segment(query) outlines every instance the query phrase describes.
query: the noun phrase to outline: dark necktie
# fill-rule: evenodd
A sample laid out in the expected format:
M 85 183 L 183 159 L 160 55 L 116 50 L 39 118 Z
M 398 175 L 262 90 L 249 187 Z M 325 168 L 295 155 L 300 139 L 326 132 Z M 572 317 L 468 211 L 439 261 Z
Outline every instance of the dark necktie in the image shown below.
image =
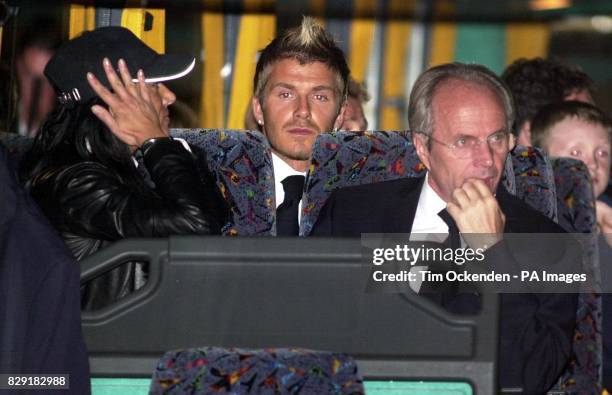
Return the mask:
M 443 306 L 448 311 L 456 314 L 471 315 L 478 314 L 481 310 L 481 299 L 475 288 L 470 284 L 463 284 L 459 282 L 447 282 L 438 287 L 439 297 L 437 302 Z M 445 208 L 438 213 L 438 217 L 442 218 L 449 228 L 449 235 L 444 244 L 453 249 L 457 249 L 461 248 L 461 242 L 460 233 L 455 221 Z
M 455 221 L 445 208 L 438 213 L 438 215 L 447 225 L 449 229 L 449 235 L 446 240 L 445 244 L 454 249 L 461 248 L 461 244 L 460 233 Z
M 281 205 L 279 205 L 276 212 L 277 226 L 277 236 L 299 236 L 299 224 L 298 217 L 299 203 L 302 196 L 305 177 L 298 175 L 294 175 L 285 178 L 281 183 L 282 183 L 284 191 L 284 199 Z

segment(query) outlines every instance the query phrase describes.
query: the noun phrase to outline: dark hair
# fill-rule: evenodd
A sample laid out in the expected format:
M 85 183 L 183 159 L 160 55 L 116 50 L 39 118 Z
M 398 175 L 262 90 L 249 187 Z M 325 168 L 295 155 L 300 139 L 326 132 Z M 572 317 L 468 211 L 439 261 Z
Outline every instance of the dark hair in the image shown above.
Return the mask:
M 38 48 L 53 53 L 58 49 L 62 42 L 61 27 L 57 21 L 47 16 L 39 16 L 32 23 L 33 28 L 25 29 L 19 38 L 18 45 L 18 55 L 21 55 L 27 48 Z
M 8 67 L 4 63 L 0 63 L 0 132 L 17 132 L 18 117 L 17 112 L 18 94 L 16 78 L 12 78 Z
M 519 132 L 525 122 L 530 121 L 541 108 L 549 104 L 563 101 L 565 97 L 575 92 L 586 90 L 591 94 L 593 87 L 593 81 L 582 71 L 576 67 L 565 65 L 555 61 L 540 58 L 528 59 L 522 58 L 508 66 L 501 77 L 508 86 L 514 98 L 516 110 L 516 121 L 514 127 L 515 135 Z
M 50 170 L 86 161 L 98 162 L 114 170 L 121 176 L 126 176 L 133 173 L 133 164 L 128 146 L 117 138 L 91 111 L 91 106 L 95 104 L 106 106 L 98 97 L 87 102 L 78 104 L 71 109 L 61 104 L 47 117 L 37 134 L 30 149 L 26 153 L 21 168 L 21 174 L 27 188 L 31 187 L 39 177 L 43 176 Z
M 348 87 L 349 69 L 343 52 L 336 44 L 333 38 L 326 32 L 324 28 L 317 24 L 313 18 L 304 17 L 300 26 L 295 28 L 289 29 L 279 36 L 273 39 L 264 49 L 261 53 L 257 64 L 254 79 L 254 94 L 263 104 L 263 92 L 268 80 L 271 65 L 282 59 L 295 59 L 302 65 L 317 62 L 322 62 L 338 75 L 338 93 L 341 97 L 340 104 L 345 101 Z
M 612 122 L 599 108 L 587 103 L 576 101 L 566 101 L 564 102 L 554 103 L 544 107 L 534 116 L 531 126 L 531 143 L 535 146 L 544 148 L 549 137 L 551 129 L 557 124 L 568 118 L 576 118 L 590 124 L 599 125 L 606 129 L 608 134 L 608 140 L 612 140 Z

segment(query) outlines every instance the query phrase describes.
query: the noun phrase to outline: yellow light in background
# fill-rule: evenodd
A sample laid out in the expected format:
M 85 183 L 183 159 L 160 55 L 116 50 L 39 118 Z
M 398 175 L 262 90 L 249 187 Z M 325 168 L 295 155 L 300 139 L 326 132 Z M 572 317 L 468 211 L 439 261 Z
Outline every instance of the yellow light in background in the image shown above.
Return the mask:
M 532 10 L 539 11 L 559 9 L 567 8 L 571 6 L 571 0 L 531 0 L 529 3 L 529 8 Z

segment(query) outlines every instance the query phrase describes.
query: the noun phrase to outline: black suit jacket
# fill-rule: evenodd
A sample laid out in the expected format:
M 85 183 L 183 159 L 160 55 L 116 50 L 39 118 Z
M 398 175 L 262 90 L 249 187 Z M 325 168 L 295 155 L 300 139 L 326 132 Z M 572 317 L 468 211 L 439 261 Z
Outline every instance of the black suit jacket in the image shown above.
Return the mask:
M 34 203 L 17 182 L 17 178 L 9 163 L 4 147 L 0 144 L 0 255 L 0 374 L 69 374 L 69 390 L 0 390 L 0 394 L 40 394 L 85 395 L 90 393 L 88 357 L 81 330 L 81 320 L 79 296 L 79 267 L 60 237 Z
M 528 394 L 543 393 L 553 386 L 565 367 L 570 356 L 577 304 L 577 294 L 502 294 L 500 302 L 499 379 L 500 387 L 520 387 Z M 361 233 L 410 233 L 423 183 L 424 178 L 408 178 L 340 189 L 333 192 L 323 208 L 311 234 L 317 236 L 360 237 Z M 501 185 L 495 195 L 506 218 L 504 233 L 563 233 L 562 228 L 506 191 Z M 525 252 L 527 261 L 540 255 L 553 256 L 558 260 L 573 262 L 580 260 L 580 246 L 573 241 L 567 245 L 538 245 L 539 252 Z M 508 245 L 503 241 L 491 248 L 486 254 L 516 255 L 517 251 L 510 251 Z M 452 311 L 474 311 L 473 307 L 464 306 L 454 305 Z

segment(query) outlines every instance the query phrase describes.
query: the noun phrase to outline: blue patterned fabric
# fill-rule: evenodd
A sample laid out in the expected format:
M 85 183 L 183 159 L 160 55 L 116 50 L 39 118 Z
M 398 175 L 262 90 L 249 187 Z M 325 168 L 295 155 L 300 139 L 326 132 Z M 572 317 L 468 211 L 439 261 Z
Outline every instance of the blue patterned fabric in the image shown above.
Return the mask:
M 182 138 L 192 145 L 201 148 L 205 153 L 208 168 L 215 174 L 220 191 L 230 206 L 232 217 L 231 223 L 223 229 L 223 235 L 269 235 L 271 231 L 275 220 L 274 187 L 271 153 L 267 141 L 263 135 L 257 132 L 211 129 L 172 129 L 171 136 Z
M 512 161 L 513 175 L 516 185 L 515 195 L 520 198 L 533 208 L 555 221 L 557 221 L 557 213 L 556 194 L 553 169 L 547 157 L 541 149 L 536 147 L 525 147 L 518 144 L 511 152 L 510 157 Z M 506 179 L 511 177 L 507 171 L 504 176 Z
M 364 394 L 363 383 L 354 360 L 347 355 L 301 349 L 266 349 L 260 350 L 208 347 L 167 352 L 158 362 L 151 384 L 150 395 L 230 393 L 237 394 Z
M 579 295 L 576 326 L 571 360 L 557 387 L 569 394 L 599 394 L 601 390 L 602 344 L 601 332 L 602 318 L 601 294 L 597 292 L 600 286 L 596 280 L 596 284 L 587 284 Z M 596 218 L 593 193 L 589 173 L 585 164 L 581 161 L 569 158 L 556 158 L 551 160 L 554 171 L 557 197 L 559 224 L 566 230 L 573 233 L 586 233 L 594 236 L 589 244 L 584 246 L 586 253 L 585 270 L 590 274 L 590 278 L 598 279 L 599 267 L 599 261 L 595 254 L 596 232 L 595 234 Z
M 425 168 L 417 156 L 410 132 L 401 131 L 348 132 L 343 131 L 320 135 L 314 145 L 311 164 L 306 182 L 302 208 L 302 221 L 300 225 L 300 235 L 309 234 L 323 205 L 333 190 L 343 187 L 397 179 L 407 177 L 421 177 L 425 175 Z M 536 209 L 551 218 L 556 219 L 556 208 L 553 177 L 552 170 L 540 149 L 517 146 L 509 157 L 503 177 L 502 182 L 509 192 L 521 198 Z
M 578 233 L 590 233 L 594 232 L 596 224 L 596 219 L 594 199 L 589 173 L 585 164 L 581 161 L 570 158 L 555 158 L 551 160 L 554 174 L 557 193 L 558 213 L 558 221 L 561 226 L 569 232 Z
M 419 177 L 425 175 L 425 168 L 416 155 L 410 132 L 346 132 L 342 131 L 320 135 L 314 145 L 310 168 L 305 185 L 305 191 L 302 203 L 302 220 L 300 226 L 300 234 L 305 236 L 309 234 L 323 205 L 333 190 L 343 187 L 372 183 L 406 177 Z

